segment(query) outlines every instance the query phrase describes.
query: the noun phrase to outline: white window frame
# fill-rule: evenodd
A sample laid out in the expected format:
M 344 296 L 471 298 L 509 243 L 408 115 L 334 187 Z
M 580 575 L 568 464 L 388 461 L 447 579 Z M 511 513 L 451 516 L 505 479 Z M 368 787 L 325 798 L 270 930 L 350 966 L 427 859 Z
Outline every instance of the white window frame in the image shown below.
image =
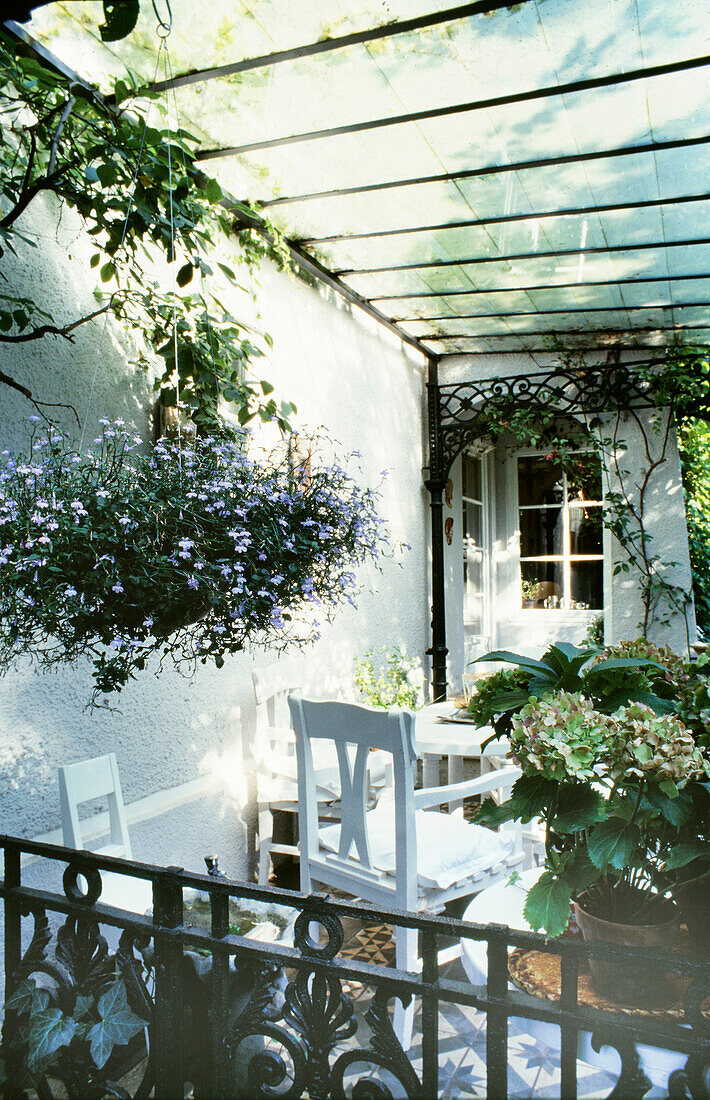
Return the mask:
M 463 451 L 461 463 L 461 510 L 462 534 L 461 538 L 462 588 L 462 612 L 465 643 L 465 647 L 486 645 L 492 637 L 492 584 L 493 580 L 492 565 L 492 548 L 493 540 L 490 489 L 491 482 L 490 451 L 478 452 Z M 467 546 L 463 533 L 463 510 L 467 502 L 481 506 L 481 550 L 482 554 L 481 589 L 482 597 L 481 634 L 469 633 L 467 629 L 475 620 L 466 619 L 466 581 L 464 566 Z M 465 495 L 463 489 L 463 463 L 468 459 L 480 462 L 481 480 L 481 500 Z

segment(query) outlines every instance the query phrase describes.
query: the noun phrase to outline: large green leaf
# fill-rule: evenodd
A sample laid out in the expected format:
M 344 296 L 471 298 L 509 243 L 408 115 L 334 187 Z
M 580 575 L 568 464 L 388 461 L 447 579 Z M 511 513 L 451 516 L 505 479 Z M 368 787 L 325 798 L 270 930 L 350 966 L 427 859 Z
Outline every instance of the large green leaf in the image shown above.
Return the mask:
M 140 0 L 103 0 L 103 8 L 105 23 L 99 25 L 99 30 L 102 41 L 111 42 L 125 38 L 132 32 L 136 25 L 140 9 Z
M 585 829 L 605 818 L 608 812 L 608 803 L 601 793 L 582 783 L 560 785 L 556 814 L 551 824 L 555 832 L 562 834 L 571 833 Z
M 604 872 L 608 866 L 621 870 L 629 864 L 641 836 L 637 826 L 618 817 L 611 817 L 592 828 L 588 840 L 588 853 L 593 864 Z
M 645 795 L 645 799 L 652 808 L 660 812 L 672 826 L 679 827 L 688 821 L 692 813 L 693 807 L 692 795 L 686 790 L 678 791 L 675 797 L 669 797 L 653 787 L 647 787 Z
M 69 1045 L 74 1036 L 76 1027 L 75 1021 L 70 1017 L 65 1017 L 59 1008 L 47 1008 L 32 1014 L 30 1022 L 28 1060 L 30 1068 L 47 1059 L 61 1047 Z
M 108 1060 L 115 1045 L 124 1045 L 145 1026 L 145 1022 L 135 1015 L 127 1003 L 126 990 L 123 982 L 113 982 L 98 1001 L 98 1011 L 101 1018 L 91 1029 L 88 1034 L 91 1055 L 98 1068 L 102 1068 Z
M 505 650 L 492 651 L 480 657 L 476 657 L 476 662 L 483 661 L 494 661 L 510 663 L 525 669 L 547 673 L 549 670 L 547 665 L 540 661 Z
M 529 776 L 523 775 L 514 783 L 511 793 L 511 802 L 515 808 L 517 817 L 526 822 L 542 813 L 556 795 L 559 789 L 559 784 L 555 781 L 542 776 Z
M 675 846 L 665 861 L 665 869 L 670 870 L 677 869 L 685 866 L 699 858 L 710 859 L 710 851 L 707 846 L 698 842 L 692 843 L 682 843 Z
M 493 798 L 489 797 L 484 800 L 474 815 L 475 822 L 492 828 L 496 828 L 503 824 L 516 819 L 517 815 L 516 806 L 512 799 L 500 804 L 496 803 Z
M 570 917 L 571 893 L 569 885 L 548 871 L 543 873 L 540 878 L 529 890 L 524 908 L 524 915 L 530 926 L 536 931 L 542 928 L 552 937 L 560 935 L 567 927 Z

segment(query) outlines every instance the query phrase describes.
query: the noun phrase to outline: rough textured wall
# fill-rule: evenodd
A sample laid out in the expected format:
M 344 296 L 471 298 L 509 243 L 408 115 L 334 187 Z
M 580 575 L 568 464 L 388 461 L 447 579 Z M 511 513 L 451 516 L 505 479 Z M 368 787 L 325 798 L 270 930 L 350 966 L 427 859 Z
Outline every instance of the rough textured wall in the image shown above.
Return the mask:
M 0 830 L 26 836 L 41 834 L 60 824 L 56 766 L 111 751 L 117 753 L 126 803 L 212 772 L 225 784 L 226 795 L 218 814 L 214 799 L 186 805 L 181 827 L 179 811 L 170 812 L 170 827 L 141 825 L 135 854 L 146 860 L 200 867 L 208 823 L 217 821 L 216 848 L 233 874 L 245 869 L 245 831 L 237 810 L 246 790 L 241 737 L 249 738 L 253 727 L 251 668 L 272 662 L 275 654 L 259 649 L 227 659 L 223 670 L 202 666 L 193 682 L 168 671 L 156 678 L 149 669 L 121 692 L 117 712 L 83 710 L 91 688 L 88 665 L 41 675 L 24 663 L 0 680 Z M 385 467 L 391 471 L 382 488 L 382 508 L 395 540 L 408 542 L 413 549 L 366 572 L 358 610 L 348 607 L 323 629 L 321 641 L 307 653 L 310 684 L 320 695 L 341 689 L 350 678 L 353 656 L 372 646 L 405 644 L 410 653 L 423 654 L 428 642 L 426 510 L 421 482 L 423 431 L 422 363 L 406 355 L 400 344 L 356 309 L 268 266 L 261 272 L 257 324 L 274 337 L 274 349 L 258 367 L 258 375 L 274 382 L 278 396 L 296 401 L 298 426 L 314 429 L 323 424 L 343 450 L 361 450 L 364 481 L 377 484 Z M 119 416 L 148 438 L 151 381 L 128 365 L 125 340 L 110 323 L 97 356 L 102 323 L 77 331 L 74 344 L 52 339 L 2 353 L 2 367 L 46 401 L 72 403 L 83 420 L 96 370 L 85 439 L 93 438 L 100 415 Z M 51 205 L 28 225 L 40 247 L 24 251 L 15 267 L 12 284 L 18 293 L 31 293 L 61 320 L 95 308 L 93 275 L 87 267 L 91 248 L 74 219 L 61 218 Z M 21 446 L 33 408 L 18 394 L 0 386 L 0 448 Z M 230 302 L 237 316 L 256 317 L 248 296 Z M 67 427 L 74 421 L 70 411 L 54 408 L 53 417 Z M 198 840 L 195 826 L 196 806 L 204 809 Z

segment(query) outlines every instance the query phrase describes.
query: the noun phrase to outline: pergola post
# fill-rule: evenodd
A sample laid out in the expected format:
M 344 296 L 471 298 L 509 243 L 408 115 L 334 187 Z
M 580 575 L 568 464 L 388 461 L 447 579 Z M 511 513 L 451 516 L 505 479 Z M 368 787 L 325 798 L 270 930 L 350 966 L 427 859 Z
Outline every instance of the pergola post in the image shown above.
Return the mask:
M 430 648 L 425 652 L 432 657 L 432 689 L 434 702 L 445 700 L 447 693 L 447 675 L 446 660 L 448 652 L 446 638 L 444 559 L 443 496 L 447 478 L 443 470 L 440 428 L 441 421 L 438 392 L 438 360 L 432 358 L 429 362 L 429 378 L 427 386 L 428 400 L 429 454 L 428 475 L 423 482 L 430 495 L 431 525 L 432 616 L 431 621 L 432 639 Z

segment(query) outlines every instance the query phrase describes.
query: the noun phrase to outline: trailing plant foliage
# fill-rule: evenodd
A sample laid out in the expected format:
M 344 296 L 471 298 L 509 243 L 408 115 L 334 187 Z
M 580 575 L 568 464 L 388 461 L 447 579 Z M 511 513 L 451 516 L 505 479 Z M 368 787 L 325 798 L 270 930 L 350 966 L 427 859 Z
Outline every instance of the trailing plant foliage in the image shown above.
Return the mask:
M 103 980 L 98 982 L 92 990 L 79 989 L 69 998 L 60 996 L 51 988 L 38 986 L 33 977 L 23 978 L 3 1007 L 12 1025 L 3 1044 L 4 1068 L 0 1060 L 0 1095 L 10 1097 L 27 1094 L 24 1090 L 37 1088 L 42 1096 L 48 1078 L 54 1078 L 71 1085 L 84 1072 L 86 1079 L 94 1080 L 96 1096 L 106 1095 L 101 1073 L 115 1048 L 124 1046 L 146 1026 L 146 1021 L 137 1016 L 128 1004 L 125 982 L 118 973 L 111 975 L 109 961 L 104 964 Z
M 487 657 L 516 663 L 515 698 L 510 693 L 510 674 L 495 673 L 480 685 L 470 707 L 479 719 L 484 710 L 510 739 L 512 756 L 523 772 L 503 806 L 487 801 L 477 815 L 486 824 L 541 818 L 546 831 L 546 870 L 529 892 L 524 914 L 532 926 L 558 936 L 568 925 L 571 900 L 583 894 L 585 906 L 601 918 L 629 923 L 649 923 L 664 912 L 669 892 L 678 897 L 691 888 L 702 888 L 705 903 L 710 895 L 710 772 L 707 662 L 690 662 L 642 638 L 598 651 L 563 645 L 551 647 L 539 661 L 498 651 Z
M 400 647 L 394 647 L 391 651 L 382 646 L 381 657 L 376 664 L 375 653 L 372 649 L 365 652 L 363 657 L 354 659 L 354 680 L 363 701 L 370 706 L 389 709 L 394 707 L 416 709 L 424 705 L 424 676 L 419 660 L 408 658 Z
M 278 233 L 244 203 L 227 205 L 220 184 L 198 171 L 194 157 L 196 139 L 184 131 L 146 124 L 130 98 L 136 89 L 126 82 L 116 82 L 112 105 L 90 89 L 71 81 L 22 52 L 8 36 L 0 36 L 0 119 L 0 257 L 10 251 L 29 263 L 40 242 L 28 231 L 23 216 L 42 195 L 50 195 L 80 215 L 96 249 L 90 261 L 100 283 L 97 309 L 68 320 L 54 318 L 35 298 L 0 292 L 0 343 L 21 344 L 55 337 L 72 341 L 79 326 L 106 312 L 125 325 L 127 331 L 143 333 L 149 342 L 137 361 L 147 367 L 161 354 L 167 367 L 157 384 L 163 404 L 176 400 L 174 345 L 167 343 L 177 325 L 179 384 L 200 431 L 215 431 L 218 426 L 217 407 L 220 399 L 234 405 L 241 424 L 256 416 L 287 426 L 293 407 L 270 398 L 272 387 L 249 378 L 250 361 L 263 354 L 255 333 L 206 289 L 204 280 L 218 274 L 229 286 L 240 290 L 236 272 L 224 263 L 213 265 L 208 256 L 218 242 L 234 236 L 234 228 L 243 218 L 258 229 L 239 227 L 240 260 L 252 270 L 264 254 L 283 266 L 288 256 Z M 155 263 L 169 261 L 173 290 L 159 290 L 155 284 Z M 33 399 L 33 395 L 22 382 L 0 371 L 0 381 Z M 157 93 L 140 93 L 155 116 L 165 108 Z
M 492 437 L 508 439 L 514 447 L 531 446 L 546 450 L 569 476 L 575 476 L 582 451 L 598 456 L 607 477 L 602 520 L 623 552 L 614 565 L 614 574 L 636 574 L 644 613 L 639 628 L 645 636 L 653 624 L 666 624 L 674 614 L 686 615 L 691 594 L 668 578 L 677 562 L 663 558 L 646 526 L 654 477 L 668 460 L 671 427 L 677 427 L 683 467 L 694 590 L 701 629 L 710 618 L 710 570 L 708 506 L 710 499 L 710 436 L 698 417 L 710 418 L 710 361 L 707 347 L 677 347 L 668 349 L 658 363 L 635 368 L 636 377 L 651 408 L 641 416 L 620 383 L 618 395 L 602 380 L 598 395 L 588 378 L 604 380 L 604 371 L 621 369 L 614 365 L 592 367 L 578 354 L 558 344 L 554 347 L 568 382 L 537 386 L 532 394 L 494 394 L 487 397 L 484 414 L 486 427 Z M 631 471 L 625 431 L 632 425 L 637 431 L 644 457 L 640 472 Z M 569 390 L 577 376 L 580 380 L 581 407 L 578 415 L 560 417 L 560 406 L 569 403 Z
M 25 653 L 47 666 L 87 655 L 93 660 L 96 696 L 119 690 L 155 654 L 179 667 L 212 660 L 221 668 L 226 654 L 240 650 L 249 639 L 282 646 L 291 641 L 307 642 L 315 635 L 309 611 L 315 608 L 327 615 L 356 591 L 355 565 L 376 559 L 387 543 L 372 490 L 360 488 L 341 466 L 311 458 L 308 468 L 295 464 L 286 446 L 254 462 L 237 442 L 209 437 L 194 442 L 162 440 L 146 455 L 120 422 L 103 421 L 102 434 L 85 454 L 53 429 L 35 439 L 27 457 L 6 454 L 0 477 L 0 667 L 4 668 Z
M 515 716 L 532 699 L 539 699 L 557 691 L 576 692 L 593 701 L 598 710 L 610 713 L 619 706 L 630 701 L 642 701 L 661 713 L 666 713 L 671 706 L 657 690 L 660 678 L 662 691 L 666 668 L 655 659 L 666 653 L 648 643 L 641 645 L 628 643 L 602 651 L 591 647 L 578 647 L 569 643 L 561 642 L 550 646 L 539 660 L 507 651 L 494 651 L 476 659 L 480 661 L 503 661 L 517 665 L 516 670 L 501 670 L 477 683 L 467 709 L 481 726 L 492 724 L 496 730 L 496 736 L 508 736 Z

